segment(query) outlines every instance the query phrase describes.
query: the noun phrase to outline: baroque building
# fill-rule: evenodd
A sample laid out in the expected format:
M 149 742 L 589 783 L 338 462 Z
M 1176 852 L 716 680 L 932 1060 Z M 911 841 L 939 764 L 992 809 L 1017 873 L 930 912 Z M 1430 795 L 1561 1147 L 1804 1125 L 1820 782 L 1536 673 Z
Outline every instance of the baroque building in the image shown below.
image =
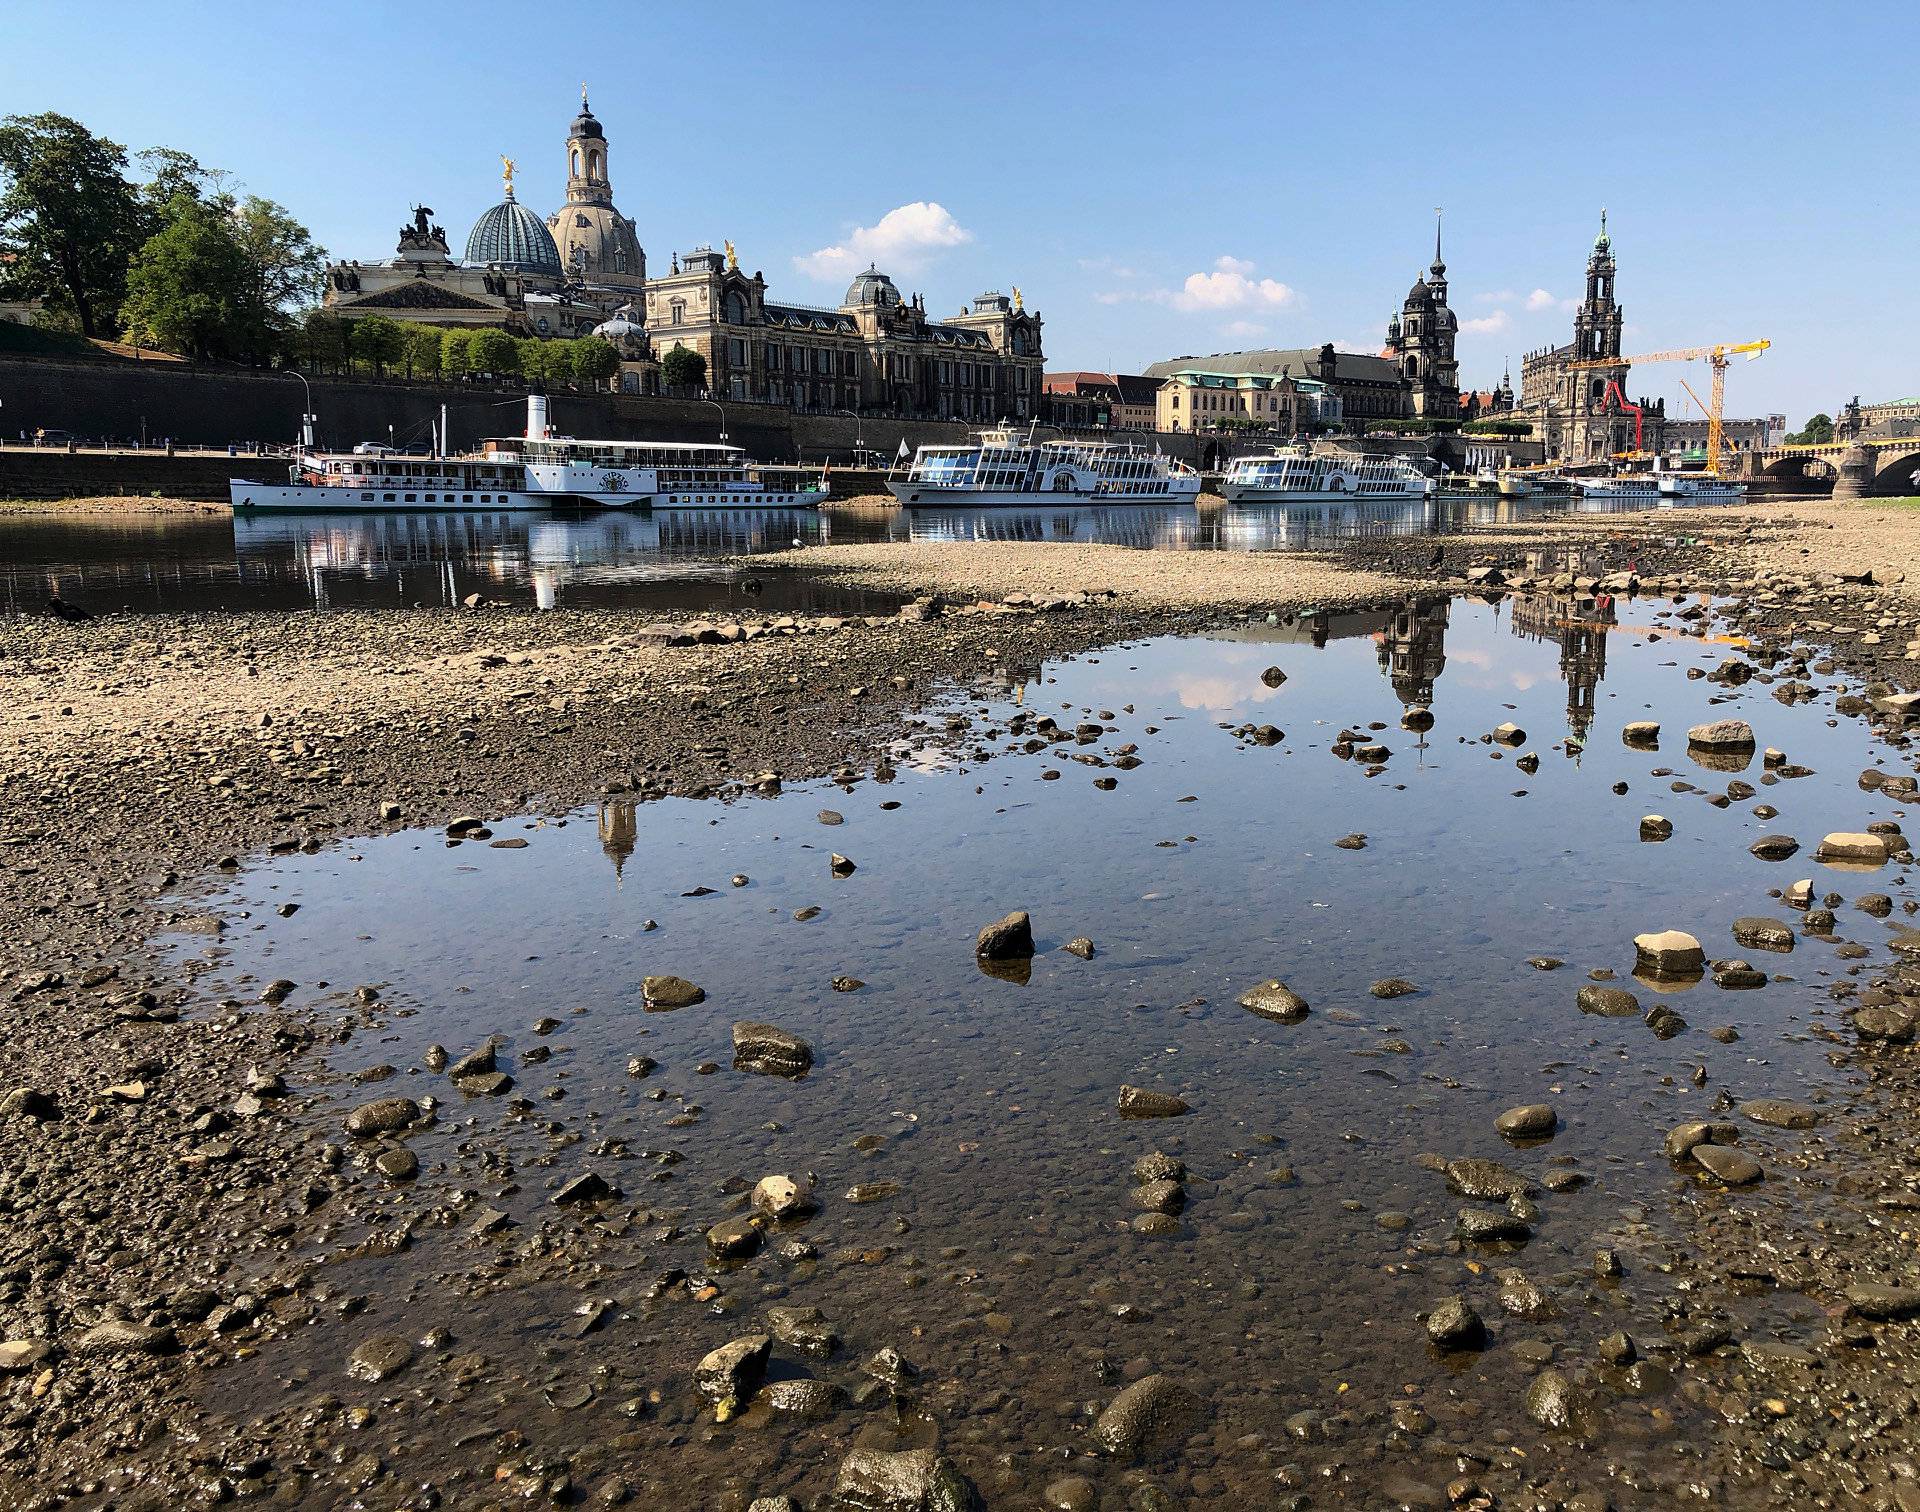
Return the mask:
M 1037 415 L 1044 366 L 1039 315 L 1026 311 L 1018 288 L 1010 298 L 993 290 L 975 297 L 970 307 L 943 321 L 928 317 L 923 296 L 904 297 L 886 274 L 871 266 L 854 278 L 838 308 L 769 301 L 763 273 L 744 274 L 730 241 L 722 254 L 703 247 L 672 259 L 671 271 L 647 284 L 645 321 L 655 352 L 663 357 L 677 346 L 699 353 L 706 362 L 708 391 L 722 398 L 787 404 L 791 407 L 983 420 L 1024 420 Z
M 923 296 L 904 297 L 886 274 L 873 266 L 856 276 L 838 308 L 770 301 L 764 275 L 742 273 L 730 242 L 722 255 L 705 247 L 672 259 L 668 273 L 651 278 L 636 224 L 613 202 L 609 142 L 582 88 L 580 108 L 567 129 L 565 204 L 544 219 L 515 198 L 513 160 L 504 158 L 504 198 L 476 219 L 457 261 L 431 208 L 420 207 L 389 262 L 338 262 L 327 269 L 325 305 L 342 316 L 378 315 L 444 326 L 498 327 L 520 336 L 567 338 L 598 334 L 621 352 L 619 388 L 632 392 L 658 392 L 660 356 L 675 346 L 698 352 L 706 362 L 706 391 L 716 398 L 806 408 L 991 421 L 1032 419 L 1039 414 L 1044 364 L 1041 317 L 1025 309 L 1020 290 L 984 292 L 945 320 L 929 317 Z
M 1636 407 L 1640 409 L 1643 450 L 1660 451 L 1665 420 L 1665 401 L 1641 399 L 1634 407 L 1624 397 L 1629 366 L 1622 358 L 1621 338 L 1624 313 L 1615 296 L 1616 263 L 1603 209 L 1600 227 L 1587 263 L 1584 295 L 1575 313 L 1572 342 L 1524 355 L 1521 390 L 1513 418 L 1531 423 L 1534 437 L 1544 443 L 1547 460 L 1577 463 L 1597 462 L 1634 448 Z M 1602 366 L 1573 368 L 1574 362 L 1599 362 Z
M 1442 258 L 1440 226 L 1437 216 L 1434 257 L 1425 277 L 1417 277 L 1399 313 L 1389 320 L 1383 357 L 1395 363 L 1409 384 L 1412 413 L 1415 418 L 1452 421 L 1460 418 L 1460 396 L 1455 346 L 1459 321 L 1449 306 L 1446 267 Z

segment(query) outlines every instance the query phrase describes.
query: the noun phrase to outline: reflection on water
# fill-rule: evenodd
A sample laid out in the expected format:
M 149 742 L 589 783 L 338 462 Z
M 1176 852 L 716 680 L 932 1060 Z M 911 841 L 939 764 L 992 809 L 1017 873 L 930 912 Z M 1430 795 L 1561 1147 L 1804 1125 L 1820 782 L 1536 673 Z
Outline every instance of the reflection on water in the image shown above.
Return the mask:
M 1097 505 L 930 509 L 865 503 L 815 510 L 733 509 L 547 514 L 518 512 L 63 516 L 54 511 L 0 517 L 0 612 L 33 612 L 52 594 L 101 612 L 454 605 L 470 594 L 539 607 L 613 606 L 749 612 L 886 608 L 893 600 L 789 574 L 769 574 L 752 590 L 733 559 L 826 542 L 915 541 L 1102 542 L 1146 550 L 1274 551 L 1325 547 L 1352 538 L 1447 533 L 1585 510 L 1561 496 L 1509 501 L 1494 495 L 1445 495 L 1420 501 L 1275 505 Z
M 327 1015 L 351 981 L 377 982 L 398 1013 L 336 1052 L 339 1071 L 398 1066 L 379 1093 L 446 1098 L 442 1124 L 409 1139 L 428 1173 L 393 1209 L 498 1207 L 532 1235 L 554 1229 L 587 1246 L 634 1321 L 607 1335 L 569 1328 L 584 1274 L 541 1275 L 517 1238 L 481 1264 L 464 1219 L 409 1227 L 413 1249 L 387 1262 L 336 1255 L 334 1287 L 350 1294 L 382 1263 L 425 1280 L 411 1295 L 485 1364 L 479 1400 L 554 1451 L 616 1433 L 645 1505 L 706 1505 L 742 1440 L 822 1477 L 864 1420 L 847 1411 L 824 1431 L 764 1410 L 737 1432 L 697 1422 L 689 1373 L 705 1351 L 758 1325 L 767 1299 L 823 1310 L 847 1342 L 833 1360 L 779 1361 L 851 1387 L 874 1350 L 893 1343 L 928 1373 L 928 1401 L 996 1404 L 958 1419 L 955 1452 L 976 1476 L 1061 1439 L 1060 1409 L 1114 1390 L 1101 1362 L 1147 1361 L 1209 1396 L 1225 1424 L 1205 1462 L 1226 1506 L 1270 1505 L 1272 1455 L 1302 1410 L 1365 1414 L 1376 1450 L 1387 1405 L 1417 1389 L 1448 1440 L 1530 1442 L 1513 1343 L 1529 1338 L 1583 1370 L 1600 1333 L 1625 1324 L 1656 1337 L 1671 1295 L 1657 1223 L 1685 1179 L 1657 1157 L 1662 1132 L 1727 1084 L 1741 1097 L 1804 1092 L 1827 1069 L 1807 1023 L 1826 1011 L 1820 940 L 1760 992 L 1695 988 L 1677 1049 L 1633 1019 L 1583 1017 L 1574 997 L 1589 968 L 1631 969 L 1639 929 L 1684 927 L 1719 954 L 1781 876 L 1747 849 L 1763 825 L 1748 805 L 1676 794 L 1649 769 L 1686 758 L 1623 747 L 1618 726 L 1645 717 L 1683 730 L 1708 696 L 1685 675 L 1723 648 L 1645 636 L 1655 608 L 1565 597 L 1522 607 L 1418 598 L 1387 614 L 1317 616 L 1213 638 L 1128 644 L 1059 665 L 998 669 L 927 716 L 930 732 L 956 715 L 997 759 L 957 761 L 924 735 L 893 748 L 891 781 L 812 785 L 742 802 L 613 800 L 557 822 L 503 821 L 524 850 L 402 832 L 252 866 L 228 885 L 251 924 L 209 950 L 214 989 L 245 998 L 282 976 Z M 1500 1158 L 1534 1176 L 1567 1161 L 1587 1185 L 1540 1196 L 1537 1232 L 1519 1253 L 1478 1258 L 1524 1268 L 1556 1305 L 1522 1322 L 1499 1311 L 1492 1277 L 1451 1239 L 1461 1201 L 1419 1159 L 1427 1151 Z M 699 1235 L 763 1172 L 817 1172 L 823 1209 L 801 1232 L 827 1261 L 710 1263 Z M 366 1318 L 330 1315 L 228 1374 L 219 1411 L 285 1385 L 373 1400 L 337 1368 L 356 1341 L 394 1325 L 377 1304 Z M 1852 773 L 1869 759 L 1869 736 L 1821 703 L 1786 708 L 1757 687 L 1715 693 L 1818 772 Z M 1602 1457 L 1663 1463 L 1703 1409 L 1679 1392 L 1643 1400 L 1609 1394 Z M 1847 780 L 1773 781 L 1764 794 L 1800 834 L 1859 827 L 1891 807 Z M 727 1071 L 730 1023 L 767 1019 L 815 1046 L 814 1072 L 801 1084 Z M 1168 1238 L 1131 1227 L 1130 1163 L 1159 1147 L 1189 1165 L 1188 1204 Z M 629 1422 L 613 1390 L 559 1419 L 537 1394 L 541 1379 L 586 1379 L 612 1359 L 637 1360 L 663 1404 Z M 429 1044 L 469 1049 L 494 1035 L 534 1118 L 421 1070 Z M 591 1167 L 672 1220 L 626 1226 L 555 1217 L 550 1188 Z M 1469 1361 L 1437 1361 L 1418 1321 L 1437 1296 L 1458 1289 L 1495 1323 L 1499 1347 Z M 974 968 L 974 931 L 1014 906 L 1030 909 L 1041 948 L 1024 985 Z M 1545 1150 L 1510 1150 L 1492 1129 L 1501 1108 L 1551 1100 L 1562 1128 Z M 1274 1025 L 1234 1006 L 1241 989 L 1279 975 L 1314 1006 L 1302 1023 Z M 1120 1083 L 1180 1093 L 1189 1116 L 1136 1126 L 1113 1116 Z M 1375 1480 L 1418 1450 L 1345 1457 L 1352 1505 L 1400 1505 Z M 675 1013 L 643 1013 L 636 984 L 649 973 L 689 976 L 707 1001 Z M 638 1284 L 674 1265 L 711 1278 L 722 1299 L 709 1312 Z M 1330 750 L 1336 731 L 1377 723 L 1392 754 L 1379 774 Z M 1027 741 L 1039 714 L 1103 726 L 1091 743 Z M 1775 1168 L 1802 1149 L 1801 1137 L 1748 1128 L 1741 1142 Z M 1676 822 L 1675 841 L 1642 845 L 1635 822 L 1656 791 Z M 1537 772 L 1479 737 L 1508 719 L 1528 730 Z M 1628 1258 L 1596 1313 L 1591 1253 L 1609 1244 Z M 1396 722 L 1411 701 L 1435 710 L 1436 729 L 1418 749 Z M 1580 762 L 1553 748 L 1565 719 L 1596 737 Z M 1230 727 L 1271 721 L 1288 732 L 1275 747 L 1234 739 Z M 1076 1460 L 1123 1504 L 1123 1467 Z M 1419 991 L 1383 1004 L 1368 982 L 1408 977 Z M 1098 944 L 1088 961 L 1059 948 L 1083 932 Z M 1697 1061 L 1712 1070 L 1706 1093 L 1677 1073 Z M 291 1376 L 287 1350 L 310 1352 L 310 1377 Z

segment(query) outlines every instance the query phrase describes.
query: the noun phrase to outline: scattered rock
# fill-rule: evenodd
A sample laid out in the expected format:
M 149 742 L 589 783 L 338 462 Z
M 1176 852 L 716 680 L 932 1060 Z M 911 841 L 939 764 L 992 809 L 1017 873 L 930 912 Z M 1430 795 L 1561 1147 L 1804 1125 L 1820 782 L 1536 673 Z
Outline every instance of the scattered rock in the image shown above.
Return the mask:
M 1552 1135 L 1558 1127 L 1557 1113 L 1551 1105 L 1537 1104 L 1514 1107 L 1500 1114 L 1495 1121 L 1496 1131 L 1509 1141 L 1520 1141 L 1543 1139 Z
M 700 1392 L 715 1404 L 717 1421 L 725 1421 L 731 1417 L 742 1399 L 749 1395 L 762 1379 L 771 1352 L 772 1338 L 766 1334 L 756 1334 L 734 1340 L 708 1353 L 695 1368 L 695 1384 Z
M 648 1011 L 670 1011 L 694 1005 L 704 1001 L 706 996 L 703 989 L 682 977 L 671 975 L 648 975 L 643 980 L 642 987 L 645 1006 Z
M 1198 1397 L 1167 1375 L 1151 1374 L 1124 1388 L 1100 1415 L 1093 1428 L 1093 1439 L 1113 1457 L 1130 1463 L 1179 1448 L 1200 1427 L 1205 1411 Z
M 989 960 L 1005 960 L 1030 957 L 1034 954 L 1034 945 L 1029 916 L 1026 911 L 1018 910 L 980 929 L 976 942 L 976 957 Z
M 1441 1301 L 1428 1313 L 1425 1325 L 1429 1338 L 1440 1348 L 1451 1350 L 1480 1349 L 1487 1343 L 1485 1325 L 1478 1313 L 1460 1296 L 1452 1296 Z
M 394 1097 L 375 1100 L 355 1107 L 346 1117 L 346 1131 L 357 1137 L 371 1137 L 382 1134 L 396 1132 L 422 1120 L 426 1116 L 420 1105 L 411 1098 Z
M 1238 999 L 1239 1006 L 1262 1017 L 1285 1023 L 1297 1022 L 1307 1016 L 1310 1010 L 1307 1002 L 1278 979 L 1271 979 L 1247 990 Z
M 1634 940 L 1637 958 L 1636 973 L 1657 978 L 1675 978 L 1696 977 L 1703 973 L 1705 962 L 1704 953 L 1698 938 L 1679 930 L 1637 935 Z
M 1190 1105 L 1178 1095 L 1123 1085 L 1118 1093 L 1117 1106 L 1120 1117 L 1128 1119 L 1140 1119 L 1174 1117 L 1190 1112 Z
M 812 1047 L 801 1038 L 771 1024 L 743 1021 L 732 1025 L 733 1061 L 735 1070 L 794 1078 L 802 1077 L 810 1070 L 814 1059 Z

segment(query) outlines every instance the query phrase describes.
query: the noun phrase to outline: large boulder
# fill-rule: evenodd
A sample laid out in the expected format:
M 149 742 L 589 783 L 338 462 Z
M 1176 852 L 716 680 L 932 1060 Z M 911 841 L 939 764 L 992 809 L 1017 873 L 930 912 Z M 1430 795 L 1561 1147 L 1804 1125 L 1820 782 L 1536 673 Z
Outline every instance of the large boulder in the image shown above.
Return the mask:
M 1101 1447 L 1119 1459 L 1131 1462 L 1177 1449 L 1200 1427 L 1205 1411 L 1199 1398 L 1170 1377 L 1154 1373 L 1124 1388 L 1098 1417 L 1092 1434 Z
M 976 1489 L 952 1461 L 931 1447 L 891 1452 L 872 1448 L 856 1448 L 842 1461 L 833 1484 L 830 1505 L 844 1512 L 975 1512 L 981 1505 Z
M 1704 950 L 1697 938 L 1680 930 L 1667 930 L 1663 932 L 1638 934 L 1634 940 L 1636 952 L 1636 974 L 1660 978 L 1680 978 L 1697 977 L 1703 973 L 1705 964 Z
M 1035 951 L 1029 916 L 1025 910 L 1017 910 L 979 930 L 976 942 L 976 957 L 988 960 L 1005 960 L 1032 957 Z
M 1306 1017 L 1310 1011 L 1308 1003 L 1279 979 L 1270 979 L 1244 991 L 1238 999 L 1239 1006 L 1262 1017 L 1285 1023 L 1296 1022 Z
M 1752 726 L 1743 720 L 1730 719 L 1695 725 L 1688 730 L 1688 745 L 1710 750 L 1752 751 L 1757 743 Z
M 767 1023 L 744 1021 L 732 1025 L 735 1070 L 794 1078 L 805 1076 L 813 1064 L 813 1050 L 808 1043 L 796 1035 Z

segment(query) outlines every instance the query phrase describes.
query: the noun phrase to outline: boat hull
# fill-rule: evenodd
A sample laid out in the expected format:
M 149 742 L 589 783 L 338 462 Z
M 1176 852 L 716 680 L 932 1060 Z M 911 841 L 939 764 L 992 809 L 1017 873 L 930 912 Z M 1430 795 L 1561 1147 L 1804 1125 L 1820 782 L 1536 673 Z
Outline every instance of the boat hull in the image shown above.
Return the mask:
M 1273 504 L 1304 503 L 1338 503 L 1358 505 L 1381 503 L 1402 503 L 1422 501 L 1431 496 L 1432 487 L 1363 492 L 1349 489 L 1289 490 L 1226 483 L 1222 488 L 1222 495 L 1229 504 L 1248 503 Z
M 977 490 L 932 486 L 888 479 L 885 487 L 899 503 L 919 508 L 956 507 L 1028 507 L 1048 505 L 1162 506 L 1195 502 L 1200 494 L 1200 481 L 1196 478 L 1173 480 L 1165 492 L 1146 494 L 1081 489 L 1032 491 L 1012 490 Z
M 674 490 L 652 494 L 626 493 L 549 492 L 514 490 L 474 493 L 437 490 L 429 495 L 418 490 L 410 502 L 404 492 L 284 483 L 272 484 L 232 478 L 229 501 L 234 510 L 330 513 L 420 513 L 572 510 L 581 509 L 639 510 L 673 508 L 702 509 L 817 508 L 826 495 L 816 491 L 731 492 L 724 490 Z

